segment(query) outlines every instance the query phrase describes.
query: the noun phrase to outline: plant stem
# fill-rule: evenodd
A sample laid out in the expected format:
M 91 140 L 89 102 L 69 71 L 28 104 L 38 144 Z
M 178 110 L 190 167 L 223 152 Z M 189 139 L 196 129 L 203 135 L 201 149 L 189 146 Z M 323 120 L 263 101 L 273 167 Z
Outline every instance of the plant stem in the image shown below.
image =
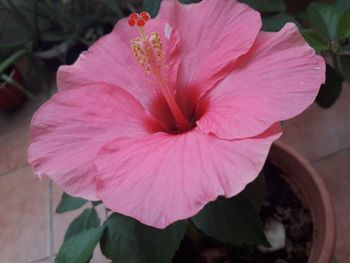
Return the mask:
M 0 79 L 14 86 L 20 91 L 30 98 L 30 99 L 37 100 L 38 100 L 38 98 L 30 92 L 26 90 L 23 86 L 14 80 L 10 77 L 5 74 L 2 74 L 0 77 Z

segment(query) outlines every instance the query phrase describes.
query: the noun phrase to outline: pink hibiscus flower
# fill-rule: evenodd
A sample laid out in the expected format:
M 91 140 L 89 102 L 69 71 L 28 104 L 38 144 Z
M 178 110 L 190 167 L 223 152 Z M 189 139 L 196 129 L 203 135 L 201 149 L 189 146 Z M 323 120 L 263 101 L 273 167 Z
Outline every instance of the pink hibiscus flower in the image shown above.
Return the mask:
M 208 0 L 198 4 L 183 5 L 174 0 L 164 0 L 157 18 L 150 20 L 145 12 L 119 21 L 112 32 L 99 40 L 72 65 L 60 67 L 57 78 L 58 93 L 39 109 L 33 118 L 31 126 L 31 141 L 28 158 L 36 173 L 47 175 L 69 194 L 92 200 L 101 200 L 109 209 L 135 218 L 147 225 L 163 228 L 176 221 L 193 216 L 206 204 L 219 196 L 232 197 L 244 189 L 247 184 L 256 178 L 263 165 L 272 142 L 281 135 L 279 121 L 290 118 L 300 113 L 313 102 L 325 77 L 325 65 L 323 59 L 307 45 L 294 24 L 288 24 L 278 33 L 260 32 L 261 20 L 259 13 L 245 5 L 233 0 Z

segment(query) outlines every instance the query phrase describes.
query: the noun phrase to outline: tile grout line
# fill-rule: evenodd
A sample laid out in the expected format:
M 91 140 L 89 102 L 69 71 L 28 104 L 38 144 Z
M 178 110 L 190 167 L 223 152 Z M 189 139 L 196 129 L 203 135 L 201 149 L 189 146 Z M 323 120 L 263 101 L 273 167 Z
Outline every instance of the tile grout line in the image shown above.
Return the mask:
M 48 181 L 48 252 L 49 256 L 48 259 L 48 263 L 54 263 L 54 240 L 53 221 L 53 208 L 52 191 L 53 187 L 52 186 L 52 182 L 50 178 Z
M 336 155 L 340 153 L 344 152 L 348 150 L 350 150 L 350 146 L 348 146 L 346 147 L 341 149 L 337 151 L 324 156 L 314 160 L 309 161 L 313 164 L 317 164 L 317 163 L 327 159 Z
M 28 164 L 24 164 L 24 165 L 16 167 L 8 171 L 1 173 L 0 172 L 0 177 L 9 175 L 10 174 L 17 171 L 27 167 L 29 167 L 29 166 Z

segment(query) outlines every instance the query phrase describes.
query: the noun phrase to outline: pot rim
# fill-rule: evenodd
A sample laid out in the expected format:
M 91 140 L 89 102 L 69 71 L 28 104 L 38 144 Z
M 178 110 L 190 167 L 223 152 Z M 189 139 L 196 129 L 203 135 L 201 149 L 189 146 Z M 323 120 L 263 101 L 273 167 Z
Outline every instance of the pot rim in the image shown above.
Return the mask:
M 307 160 L 293 148 L 280 140 L 278 140 L 273 144 L 271 150 L 276 149 L 285 152 L 290 158 L 295 159 L 290 162 L 295 162 L 299 164 L 309 176 L 309 180 L 317 192 L 318 198 L 320 202 L 316 205 L 320 208 L 316 212 L 315 201 L 310 200 L 310 189 L 306 189 L 297 177 L 289 177 L 290 181 L 295 184 L 294 186 L 298 188 L 310 210 L 314 224 L 314 232 L 312 246 L 308 263 L 331 263 L 334 255 L 336 239 L 335 217 L 333 205 L 329 192 L 325 184 L 317 171 L 313 167 L 309 161 Z M 323 232 L 321 236 L 326 237 L 322 239 L 317 233 L 321 232 Z M 325 226 L 321 229 L 318 229 L 317 227 L 322 224 Z M 322 219 L 317 217 L 322 213 Z M 279 162 L 274 163 L 271 157 L 273 163 L 278 166 Z M 279 166 L 283 169 L 283 164 Z M 316 235 L 315 234 L 315 227 L 316 229 Z

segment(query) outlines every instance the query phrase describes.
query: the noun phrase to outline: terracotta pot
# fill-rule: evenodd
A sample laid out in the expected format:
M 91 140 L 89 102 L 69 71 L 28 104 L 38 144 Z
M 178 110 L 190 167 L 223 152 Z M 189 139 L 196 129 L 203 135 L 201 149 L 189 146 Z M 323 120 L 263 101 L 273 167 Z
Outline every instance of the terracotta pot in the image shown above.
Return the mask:
M 292 188 L 303 203 L 303 205 L 309 209 L 311 213 L 314 226 L 313 242 L 308 263 L 331 263 L 333 258 L 336 239 L 335 219 L 334 212 L 330 196 L 321 178 L 307 160 L 290 147 L 279 141 L 272 146 L 269 156 L 271 163 L 280 168 L 285 176 L 285 180 Z
M 13 110 L 21 106 L 25 98 L 24 94 L 20 91 L 13 85 L 10 84 L 6 82 L 0 82 L 0 110 L 8 111 Z M 10 77 L 18 83 L 22 85 L 24 84 L 23 78 L 19 71 L 15 68 L 13 68 L 10 74 Z

